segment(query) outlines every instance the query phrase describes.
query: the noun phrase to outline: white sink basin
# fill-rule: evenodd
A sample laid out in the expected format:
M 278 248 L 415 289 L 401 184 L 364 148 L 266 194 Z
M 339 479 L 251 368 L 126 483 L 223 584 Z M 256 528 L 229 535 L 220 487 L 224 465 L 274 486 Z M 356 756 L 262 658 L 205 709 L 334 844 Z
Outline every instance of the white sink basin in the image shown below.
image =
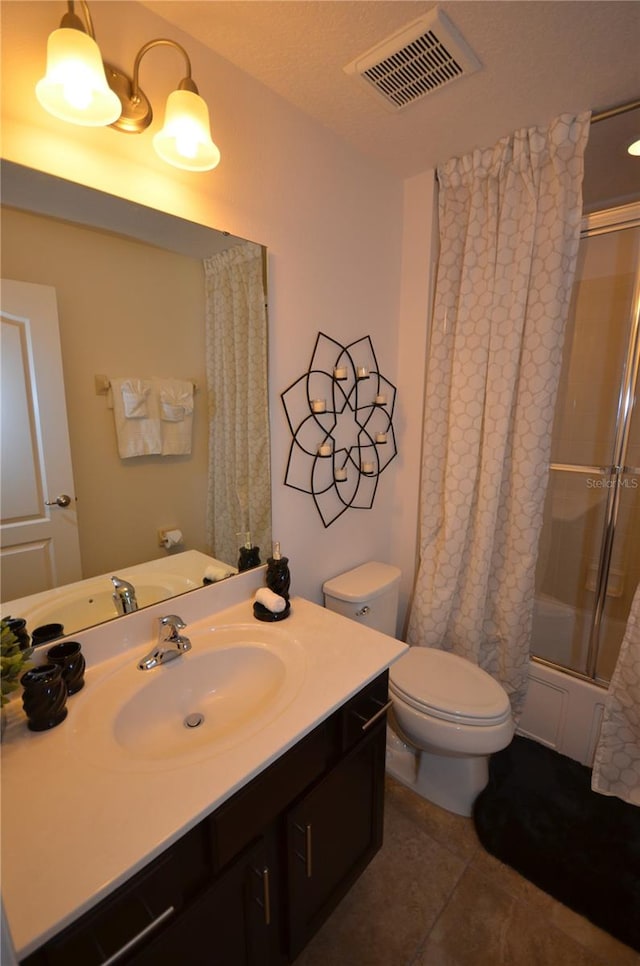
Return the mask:
M 300 643 L 280 627 L 248 624 L 207 628 L 186 633 L 192 644 L 192 649 L 168 663 L 149 670 L 141 670 L 136 666 L 144 652 L 136 652 L 126 665 L 87 689 L 82 711 L 77 715 L 75 729 L 84 749 L 95 763 L 127 770 L 131 768 L 172 768 L 214 755 L 250 737 L 276 718 L 296 696 L 304 678 L 305 661 Z
M 109 578 L 94 578 L 82 582 L 75 588 L 62 588 L 50 591 L 50 599 L 22 615 L 27 619 L 29 629 L 54 622 L 63 624 L 66 636 L 79 630 L 117 617 L 118 613 L 113 598 L 114 589 Z M 119 573 L 121 579 L 129 579 L 135 585 L 138 607 L 144 607 L 200 586 L 192 580 L 177 574 L 138 575 L 129 577 Z

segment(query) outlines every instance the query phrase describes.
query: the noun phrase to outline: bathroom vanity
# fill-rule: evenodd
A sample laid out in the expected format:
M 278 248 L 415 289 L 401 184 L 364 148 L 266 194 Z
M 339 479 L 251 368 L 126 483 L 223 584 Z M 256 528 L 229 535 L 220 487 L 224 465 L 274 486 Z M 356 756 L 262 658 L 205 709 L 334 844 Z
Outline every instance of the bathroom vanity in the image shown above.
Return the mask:
M 187 624 L 193 650 L 170 664 L 145 673 L 136 664 L 149 641 L 150 610 L 125 617 L 110 630 L 126 638 L 117 655 L 106 658 L 107 628 L 85 634 L 89 669 L 84 690 L 68 700 L 68 720 L 50 732 L 35 734 L 15 715 L 10 724 L 3 765 L 3 898 L 19 962 L 25 966 L 89 966 L 112 963 L 160 966 L 171 964 L 285 964 L 294 959 L 376 853 L 382 841 L 387 667 L 406 650 L 403 644 L 298 598 L 292 598 L 292 614 L 280 627 L 252 622 L 250 596 L 228 608 L 220 605 L 260 584 L 260 571 L 172 602 Z M 235 714 L 233 727 L 194 736 L 156 730 L 155 705 L 174 715 L 174 694 L 196 689 L 191 667 L 198 679 L 217 673 L 222 693 L 242 681 L 265 682 L 269 698 L 261 698 L 240 718 L 235 690 L 230 713 L 222 703 L 205 707 L 205 718 Z M 142 733 L 129 737 L 132 707 Z M 204 607 L 203 594 L 212 612 L 203 617 L 196 612 Z M 167 754 L 154 748 L 157 733 Z M 97 634 L 93 667 L 91 633 Z

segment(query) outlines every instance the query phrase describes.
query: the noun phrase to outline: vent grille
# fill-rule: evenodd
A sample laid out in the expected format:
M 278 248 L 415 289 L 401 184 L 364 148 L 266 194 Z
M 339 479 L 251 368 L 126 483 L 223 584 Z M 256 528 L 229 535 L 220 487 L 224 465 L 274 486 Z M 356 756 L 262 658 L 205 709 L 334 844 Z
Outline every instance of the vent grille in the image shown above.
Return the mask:
M 436 8 L 428 14 L 410 24 L 357 59 L 345 68 L 346 73 L 357 75 L 372 90 L 384 99 L 386 105 L 394 110 L 399 110 L 432 92 L 461 77 L 472 73 L 480 68 L 480 62 L 444 14 Z

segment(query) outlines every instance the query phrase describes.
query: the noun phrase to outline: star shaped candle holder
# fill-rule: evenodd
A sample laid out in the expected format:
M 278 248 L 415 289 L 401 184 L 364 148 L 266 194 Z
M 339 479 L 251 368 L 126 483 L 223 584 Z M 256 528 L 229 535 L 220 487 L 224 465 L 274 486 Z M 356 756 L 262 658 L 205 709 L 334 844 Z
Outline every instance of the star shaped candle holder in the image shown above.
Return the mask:
M 325 527 L 329 527 L 349 508 L 372 509 L 380 475 L 398 454 L 393 424 L 396 389 L 380 372 L 371 339 L 367 336 L 345 346 L 325 334 L 318 333 L 309 369 L 281 394 L 292 437 L 285 477 L 285 485 L 312 495 Z

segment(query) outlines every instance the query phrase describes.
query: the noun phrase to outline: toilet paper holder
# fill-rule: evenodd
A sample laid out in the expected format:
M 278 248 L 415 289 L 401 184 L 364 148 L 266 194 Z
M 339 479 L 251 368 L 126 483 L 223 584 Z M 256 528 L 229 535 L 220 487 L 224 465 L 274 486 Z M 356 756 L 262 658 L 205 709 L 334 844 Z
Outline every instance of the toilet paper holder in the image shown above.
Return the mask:
M 166 528 L 158 531 L 158 535 L 159 545 L 164 547 L 167 551 L 183 544 L 183 534 L 181 530 L 176 528 Z

